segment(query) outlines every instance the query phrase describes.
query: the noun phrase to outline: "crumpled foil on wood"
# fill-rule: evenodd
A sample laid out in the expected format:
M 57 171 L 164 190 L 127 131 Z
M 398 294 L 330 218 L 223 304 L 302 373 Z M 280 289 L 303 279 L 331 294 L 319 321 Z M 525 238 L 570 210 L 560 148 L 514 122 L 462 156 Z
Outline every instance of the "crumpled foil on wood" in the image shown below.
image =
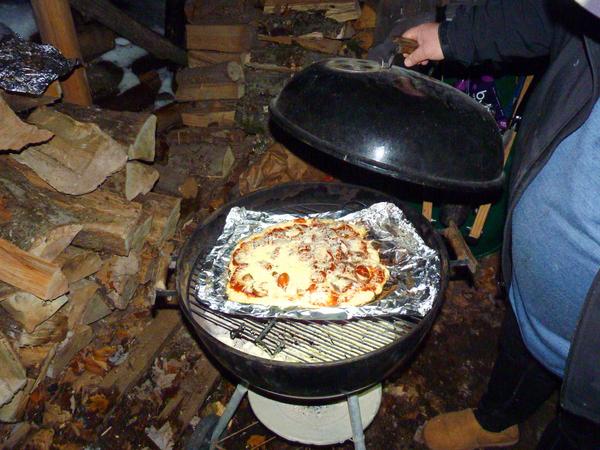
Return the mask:
M 57 49 L 50 45 L 44 45 L 26 41 L 13 34 L 0 36 L 0 88 L 10 92 L 29 94 L 37 96 L 42 95 L 50 83 L 68 73 L 76 66 L 77 61 L 66 59 Z
M 345 320 L 354 318 L 377 317 L 396 315 L 411 316 L 418 320 L 422 318 L 432 309 L 441 285 L 441 262 L 437 251 L 427 246 L 399 207 L 391 203 L 380 202 L 358 211 L 341 210 L 307 216 L 316 218 L 333 219 L 364 225 L 369 231 L 368 237 L 379 245 L 379 251 L 382 263 L 389 269 L 390 276 L 383 290 L 386 295 L 368 304 L 357 306 L 326 307 L 315 309 L 293 307 L 283 308 L 275 306 L 239 303 L 227 300 L 226 286 L 228 279 L 228 267 L 232 251 L 240 240 L 277 223 L 288 221 L 302 216 L 289 214 L 273 214 L 261 211 L 253 211 L 240 207 L 233 207 L 227 217 L 223 231 L 212 250 L 196 262 L 200 267 L 195 295 L 198 301 L 212 310 L 228 314 L 251 316 L 255 318 L 280 318 L 302 320 Z

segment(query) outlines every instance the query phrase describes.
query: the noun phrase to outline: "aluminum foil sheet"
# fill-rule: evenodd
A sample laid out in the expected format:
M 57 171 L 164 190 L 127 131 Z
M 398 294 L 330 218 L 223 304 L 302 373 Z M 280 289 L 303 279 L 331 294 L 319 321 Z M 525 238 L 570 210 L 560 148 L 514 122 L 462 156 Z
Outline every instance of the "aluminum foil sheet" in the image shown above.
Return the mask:
M 223 231 L 212 250 L 202 261 L 197 286 L 196 297 L 200 302 L 213 310 L 229 314 L 251 316 L 257 318 L 281 318 L 303 320 L 343 320 L 355 318 L 378 317 L 393 315 L 407 315 L 420 319 L 431 309 L 440 287 L 441 278 L 439 256 L 435 250 L 427 246 L 400 209 L 394 204 L 381 202 L 356 212 L 338 211 L 308 215 L 314 218 L 335 219 L 364 225 L 369 231 L 368 238 L 378 243 L 381 260 L 389 269 L 390 277 L 384 288 L 385 296 L 363 306 L 324 307 L 317 309 L 284 308 L 267 305 L 245 304 L 227 300 L 226 289 L 230 256 L 239 240 L 277 223 L 292 220 L 302 216 L 287 214 L 275 214 L 253 211 L 238 207 L 232 208 L 227 218 Z
M 10 92 L 30 94 L 37 96 L 42 95 L 50 83 L 71 71 L 76 64 L 75 60 L 66 59 L 57 49 L 50 45 L 42 45 L 23 40 L 14 34 L 0 35 L 0 88 Z

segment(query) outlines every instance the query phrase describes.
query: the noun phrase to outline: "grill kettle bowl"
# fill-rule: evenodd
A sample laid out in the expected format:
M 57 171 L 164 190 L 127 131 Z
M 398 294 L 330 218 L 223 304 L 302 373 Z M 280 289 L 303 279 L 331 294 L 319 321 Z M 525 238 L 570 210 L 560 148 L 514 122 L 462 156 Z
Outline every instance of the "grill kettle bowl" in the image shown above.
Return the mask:
M 195 230 L 182 249 L 177 264 L 177 288 L 183 313 L 200 337 L 206 352 L 214 357 L 218 363 L 255 390 L 274 396 L 301 399 L 326 399 L 339 397 L 360 391 L 383 380 L 387 375 L 411 356 L 432 325 L 441 305 L 448 278 L 448 256 L 441 238 L 419 213 L 408 208 L 394 198 L 375 190 L 342 183 L 291 183 L 255 192 L 225 206 L 217 211 Z M 190 281 L 195 262 L 211 249 L 220 233 L 229 210 L 234 206 L 242 206 L 250 209 L 283 212 L 306 210 L 312 212 L 346 208 L 350 205 L 357 209 L 381 201 L 392 202 L 401 207 L 420 235 L 428 245 L 438 251 L 440 258 L 441 285 L 433 306 L 426 316 L 405 336 L 383 348 L 357 357 L 330 363 L 307 363 L 303 364 L 269 360 L 244 353 L 217 340 L 195 321 L 190 306 Z

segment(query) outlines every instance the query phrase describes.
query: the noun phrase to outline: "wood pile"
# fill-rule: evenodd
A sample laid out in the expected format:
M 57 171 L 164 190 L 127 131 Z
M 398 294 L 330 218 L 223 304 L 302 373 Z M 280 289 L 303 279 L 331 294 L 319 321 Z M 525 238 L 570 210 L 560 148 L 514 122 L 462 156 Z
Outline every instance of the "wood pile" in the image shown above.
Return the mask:
M 154 302 L 157 289 L 165 289 L 167 272 L 174 249 L 172 241 L 180 215 L 180 198 L 152 192 L 159 175 L 154 165 L 156 116 L 145 113 L 127 113 L 63 104 L 35 109 L 25 122 L 21 121 L 0 97 L 0 123 L 7 128 L 0 135 L 0 302 L 0 421 L 14 422 L 21 417 L 33 391 L 46 377 L 55 378 L 70 364 L 74 356 L 94 339 L 94 329 L 91 325 L 119 310 L 124 311 L 131 307 L 148 311 Z M 6 150 L 24 149 L 18 153 L 2 154 Z M 174 332 L 176 325 L 168 326 L 168 333 Z
M 182 119 L 184 125 L 199 127 L 232 125 L 235 112 L 235 102 L 245 94 L 244 64 L 249 61 L 249 53 L 254 37 L 254 31 L 249 21 L 244 2 L 234 2 L 223 0 L 203 1 L 189 0 L 185 6 L 185 12 L 188 22 L 186 29 L 186 45 L 188 52 L 188 67 L 180 70 L 176 78 L 177 83 L 176 100 L 182 102 L 194 102 L 184 108 Z

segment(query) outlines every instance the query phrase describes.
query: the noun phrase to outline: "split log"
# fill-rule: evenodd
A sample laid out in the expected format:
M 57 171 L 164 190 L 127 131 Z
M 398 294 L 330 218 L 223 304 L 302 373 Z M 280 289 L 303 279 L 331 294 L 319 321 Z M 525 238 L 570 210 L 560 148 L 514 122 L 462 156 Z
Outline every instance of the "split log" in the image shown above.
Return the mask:
M 187 25 L 186 30 L 186 38 L 187 48 L 191 50 L 206 50 L 235 53 L 245 52 L 249 51 L 252 43 L 253 35 L 252 28 L 248 25 Z
M 25 386 L 22 390 L 18 391 L 10 402 L 0 408 L 0 422 L 11 423 L 18 422 L 22 417 L 25 411 L 25 409 L 29 400 L 29 396 L 35 383 L 35 379 L 28 378 Z
M 43 322 L 35 328 L 33 332 L 28 332 L 24 329 L 14 334 L 16 339 L 15 342 L 18 347 L 32 347 L 45 346 L 49 344 L 54 344 L 60 342 L 66 337 L 68 330 L 67 321 L 67 317 L 65 313 L 65 309 L 61 309 L 47 320 Z
M 110 314 L 112 310 L 103 299 L 103 295 L 99 292 L 100 284 L 88 279 L 83 279 L 71 286 L 69 298 L 68 326 L 71 331 L 81 325 L 88 325 Z
M 172 258 L 172 254 L 174 250 L 174 246 L 172 243 L 168 243 L 160 249 L 160 254 L 157 267 L 156 274 L 156 279 L 153 286 L 154 290 L 166 290 L 167 288 L 168 273 L 170 265 Z
M 176 103 L 171 103 L 153 111 L 157 118 L 157 125 L 156 129 L 157 133 L 161 133 L 172 127 L 180 126 L 182 124 L 181 120 L 180 111 L 180 104 Z
M 183 84 L 187 83 L 191 84 L 195 83 L 228 81 L 239 82 L 244 82 L 244 75 L 242 67 L 239 63 L 230 61 L 220 63 L 210 66 L 205 67 L 187 68 L 181 69 L 176 76 L 176 80 L 178 84 Z
M 111 50 L 115 47 L 115 42 L 116 34 L 110 29 L 98 23 L 91 22 L 77 27 L 77 35 L 82 56 L 85 62 L 89 62 L 101 55 Z
M 10 158 L 0 159 L 4 169 L 0 174 L 0 199 L 6 199 L 0 209 L 0 236 L 19 246 L 23 243 L 34 242 L 34 246 L 27 250 L 33 253 L 33 249 L 48 248 L 49 243 L 55 243 L 54 247 L 58 247 L 57 242 L 61 243 L 60 250 L 55 253 L 54 258 L 70 243 L 65 236 L 73 240 L 74 245 L 94 250 L 103 250 L 111 253 L 126 256 L 132 248 L 141 248 L 144 239 L 150 230 L 151 218 L 142 216 L 142 207 L 139 203 L 131 202 L 111 192 L 96 191 L 80 196 L 73 196 L 62 194 L 54 190 L 27 167 L 17 163 Z M 5 225 L 1 220 L 5 217 Z
M 60 266 L 63 273 L 67 279 L 69 284 L 70 285 L 97 272 L 102 267 L 102 261 L 96 252 L 91 251 L 73 246 L 68 246 L 53 262 Z
M 176 100 L 180 101 L 226 100 L 236 100 L 242 97 L 245 92 L 245 88 L 244 84 L 224 79 L 220 81 L 210 81 L 190 82 L 186 81 L 179 84 L 175 94 Z
M 158 259 L 160 254 L 158 249 L 150 244 L 146 244 L 143 248 L 139 258 L 139 267 L 137 281 L 138 285 L 144 285 L 155 279 L 158 265 Z
M 250 60 L 250 52 L 245 52 L 237 53 L 200 50 L 190 50 L 188 53 L 188 66 L 193 68 L 196 67 L 204 67 L 225 62 L 229 62 L 231 61 L 243 65 L 247 64 Z
M 69 301 L 68 320 L 69 329 L 72 329 L 74 325 L 78 323 L 81 316 L 89 301 L 96 293 L 100 288 L 100 284 L 88 279 L 83 279 L 71 285 L 68 297 Z
M 30 167 L 42 178 L 57 190 L 70 194 L 78 195 L 93 191 L 111 174 L 123 167 L 127 159 L 125 148 L 99 129 L 95 124 L 86 124 L 78 122 L 66 115 L 43 107 L 33 112 L 27 120 L 54 133 L 55 137 L 48 143 L 30 147 L 18 155 L 13 155 L 14 159 Z
M 134 346 L 125 362 L 109 371 L 100 384 L 99 388 L 110 390 L 115 390 L 119 398 L 128 392 L 147 372 L 153 363 L 156 356 L 162 348 L 165 342 L 179 330 L 183 323 L 178 310 L 160 310 L 157 315 L 144 329 L 136 338 Z M 109 418 L 111 414 L 107 413 L 105 417 Z
M 338 55 L 342 47 L 342 41 L 335 39 L 325 38 L 321 36 L 310 35 L 300 36 L 277 36 L 259 35 L 258 40 L 262 41 L 274 43 L 282 45 L 289 45 L 296 44 L 308 50 L 327 54 Z
M 342 47 L 342 41 L 334 39 L 323 38 L 301 37 L 295 37 L 294 40 L 295 43 L 308 50 L 332 55 L 338 55 Z
M 66 338 L 61 342 L 57 348 L 56 353 L 49 366 L 47 372 L 47 376 L 51 378 L 57 378 L 64 369 L 77 353 L 91 342 L 93 335 L 91 327 L 84 325 L 80 325 L 75 329 L 68 332 Z
M 68 291 L 68 283 L 59 266 L 46 260 L 32 255 L 22 250 L 18 247 L 3 239 L 0 239 L 0 280 L 34 295 L 46 300 L 54 299 Z
M 152 222 L 151 229 L 146 238 L 146 242 L 157 247 L 161 246 L 168 240 L 172 238 L 175 233 L 180 214 L 181 199 L 177 197 L 169 196 L 153 192 L 151 192 L 140 198 L 140 202 L 146 212 L 152 216 Z
M 34 143 L 38 143 L 46 141 L 52 138 L 53 133 L 47 130 L 40 129 L 34 125 L 27 124 L 20 120 L 2 97 L 0 95 L 0 151 L 5 150 L 19 150 L 28 145 Z
M 116 7 L 109 0 L 70 0 L 71 5 L 83 15 L 94 19 L 135 44 L 145 49 L 150 53 L 160 59 L 172 61 L 180 65 L 185 66 L 187 62 L 187 58 L 184 50 L 178 47 L 157 33 L 143 26 Z
M 125 169 L 120 171 L 108 178 L 101 188 L 124 195 L 127 200 L 133 200 L 139 195 L 148 193 L 156 183 L 159 177 L 159 173 L 153 166 L 134 161 L 129 161 L 126 165 Z
M 150 162 L 154 160 L 156 125 L 157 120 L 155 114 L 106 110 L 94 106 L 88 107 L 83 107 L 67 104 L 59 104 L 54 109 L 71 117 L 79 122 L 96 124 L 104 132 L 127 149 L 128 159 L 141 160 Z
M 253 3 L 243 0 L 186 0 L 184 10 L 188 23 L 193 24 L 230 24 L 249 23 L 252 18 Z
M 315 0 L 265 0 L 263 12 L 268 14 L 279 13 L 284 10 L 303 11 L 325 11 L 325 16 L 338 22 L 345 22 L 351 20 L 355 20 L 360 17 L 361 11 L 358 0 L 335 0 L 331 1 Z
M 18 292 L 1 301 L 0 305 L 11 317 L 22 325 L 28 333 L 33 333 L 38 326 L 46 321 L 67 303 L 68 297 L 65 295 L 60 296 L 51 301 L 45 301 L 33 295 L 26 292 Z
M 220 374 L 212 365 L 206 356 L 202 355 L 195 363 L 190 374 L 184 378 L 175 396 L 170 399 L 159 415 L 159 420 L 166 420 L 176 411 L 175 419 L 180 426 L 176 428 L 182 433 L 190 423 L 193 417 L 198 415 L 201 408 L 220 378 Z
M 113 256 L 104 262 L 103 267 L 95 276 L 99 283 L 105 287 L 108 291 L 108 296 L 115 308 L 123 310 L 127 307 L 134 294 L 138 284 L 139 256 L 131 252 L 128 257 Z
M 197 102 L 183 107 L 181 113 L 182 121 L 184 125 L 198 127 L 207 127 L 211 126 L 226 127 L 235 125 L 235 120 L 236 106 L 234 101 L 214 101 L 212 102 Z
M 0 157 L 0 165 L 3 169 L 0 173 L 0 237 L 9 241 L 32 254 L 45 259 L 52 260 L 68 246 L 75 236 L 82 228 L 76 215 L 64 210 L 61 206 L 50 200 L 48 196 L 48 191 L 38 188 L 45 185 L 48 189 L 52 189 L 28 168 L 20 165 L 7 156 Z M 37 179 L 40 184 L 36 185 L 31 183 L 20 171 L 14 169 L 18 166 L 24 168 Z
M 27 381 L 25 371 L 19 360 L 17 355 L 5 335 L 0 332 L 0 406 L 4 405 L 11 401 L 17 393 L 25 387 Z
M 240 128 L 218 127 L 208 127 L 206 128 L 184 128 L 172 130 L 167 136 L 167 142 L 169 146 L 173 146 L 181 144 L 193 144 L 204 143 L 228 145 L 237 145 L 242 144 L 247 135 Z M 191 104 L 192 109 L 198 103 Z

